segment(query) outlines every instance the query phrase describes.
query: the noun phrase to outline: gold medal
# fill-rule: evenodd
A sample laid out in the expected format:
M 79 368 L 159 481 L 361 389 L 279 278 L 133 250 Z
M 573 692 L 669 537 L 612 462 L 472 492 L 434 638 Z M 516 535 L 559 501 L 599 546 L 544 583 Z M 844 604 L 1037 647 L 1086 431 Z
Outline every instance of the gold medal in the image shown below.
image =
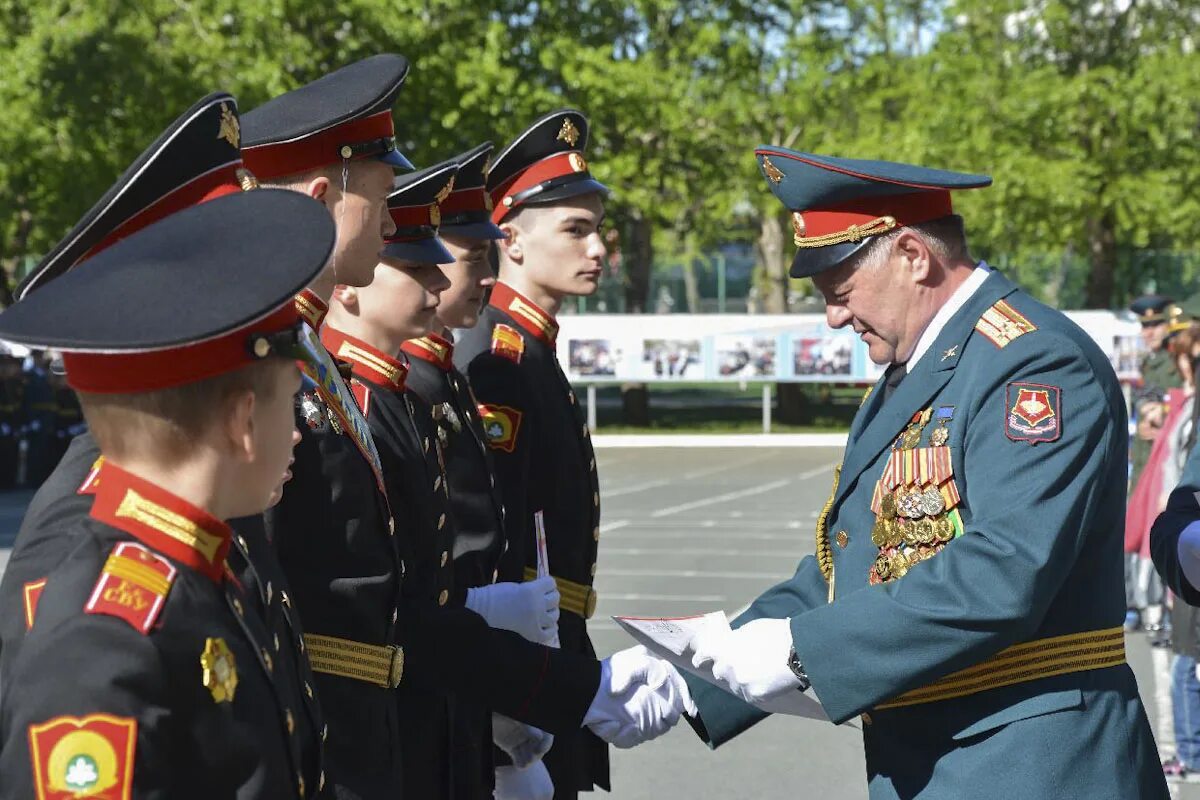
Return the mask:
M 934 534 L 937 541 L 943 543 L 949 542 L 954 538 L 955 530 L 953 522 L 946 516 L 942 516 L 934 521 Z
M 888 536 L 886 520 L 881 518 L 876 520 L 872 530 L 871 537 L 873 545 L 881 548 L 886 545 Z
M 930 441 L 931 446 L 936 447 L 944 446 L 948 440 L 949 436 L 949 430 L 944 424 L 940 424 L 931 434 Z
M 910 565 L 906 556 L 902 553 L 897 552 L 892 558 L 891 565 L 891 571 L 895 578 L 902 578 L 907 572 Z
M 882 581 L 887 581 L 891 574 L 891 561 L 887 554 L 881 553 L 876 559 L 874 567 L 876 573 Z
M 919 533 L 921 525 L 919 521 L 909 521 L 903 526 L 902 537 L 905 544 L 913 548 L 920 543 Z
M 881 500 L 881 511 L 880 516 L 884 519 L 895 519 L 897 514 L 896 499 L 894 493 L 886 493 Z

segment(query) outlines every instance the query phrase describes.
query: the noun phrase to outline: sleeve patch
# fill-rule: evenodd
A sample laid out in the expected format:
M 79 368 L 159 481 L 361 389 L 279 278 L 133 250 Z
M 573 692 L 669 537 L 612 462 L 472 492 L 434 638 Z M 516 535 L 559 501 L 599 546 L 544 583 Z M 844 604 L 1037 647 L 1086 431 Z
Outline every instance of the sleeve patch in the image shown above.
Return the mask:
M 497 324 L 493 330 L 491 344 L 491 353 L 500 356 L 519 364 L 522 358 L 525 346 L 524 339 L 518 331 L 509 325 Z
M 86 613 L 114 616 L 123 619 L 142 634 L 147 634 L 160 613 L 177 571 L 176 567 L 165 558 L 154 553 L 142 545 L 130 542 L 121 542 L 111 553 L 85 608 Z
M 509 453 L 514 452 L 522 416 L 522 412 L 507 406 L 496 406 L 481 404 L 477 407 L 481 416 L 484 431 L 491 448 Z
M 31 725 L 28 730 L 35 788 L 38 800 L 64 800 L 82 797 L 102 797 L 114 800 L 129 800 L 132 796 L 133 769 L 137 734 L 137 723 L 135 719 L 99 713 L 80 718 L 61 716 L 40 724 Z
M 47 581 L 46 577 L 38 580 L 25 583 L 23 589 L 24 608 L 27 632 L 32 628 L 35 620 L 37 605 Z
M 1009 383 L 1006 388 L 1006 405 L 1005 434 L 1011 440 L 1032 443 L 1057 441 L 1061 435 L 1061 389 L 1054 386 L 1030 383 Z

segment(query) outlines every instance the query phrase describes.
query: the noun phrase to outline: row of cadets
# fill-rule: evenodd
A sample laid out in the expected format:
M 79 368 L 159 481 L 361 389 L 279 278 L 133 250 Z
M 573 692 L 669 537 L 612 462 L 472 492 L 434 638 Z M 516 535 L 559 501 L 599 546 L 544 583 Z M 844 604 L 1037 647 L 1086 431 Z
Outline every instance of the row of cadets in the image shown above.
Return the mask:
M 321 205 L 289 192 L 265 191 L 225 196 L 172 215 L 90 257 L 85 268 L 49 279 L 0 316 L 0 336 L 29 346 L 58 348 L 105 463 L 83 507 L 59 518 L 60 534 L 42 539 L 55 553 L 54 565 L 38 583 L 24 585 L 22 603 L 3 607 L 6 619 L 21 610 L 30 626 L 18 650 L 7 648 L 0 722 L 0 798 L 115 797 L 310 797 L 323 783 L 317 704 L 300 690 L 298 640 L 281 637 L 261 611 L 258 587 L 238 577 L 254 563 L 224 519 L 260 512 L 279 496 L 295 440 L 290 397 L 299 384 L 298 318 L 290 298 L 322 268 L 334 244 L 334 227 Z

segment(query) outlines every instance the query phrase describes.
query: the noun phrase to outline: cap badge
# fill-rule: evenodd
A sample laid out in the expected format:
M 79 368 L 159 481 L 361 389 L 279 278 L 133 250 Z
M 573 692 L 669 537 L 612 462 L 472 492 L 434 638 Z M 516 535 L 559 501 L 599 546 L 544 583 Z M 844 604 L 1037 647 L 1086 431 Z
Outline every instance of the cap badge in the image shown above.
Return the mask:
M 449 180 L 449 182 L 436 194 L 436 202 L 440 204 L 445 201 L 448 196 L 452 193 L 455 185 L 455 178 L 453 175 Z
M 230 110 L 227 103 L 221 103 L 221 115 L 218 136 L 217 138 L 226 140 L 232 147 L 239 148 L 240 144 L 240 124 L 238 119 Z
M 232 702 L 238 681 L 235 658 L 224 639 L 208 637 L 200 659 L 203 672 L 202 678 L 204 686 L 210 690 L 215 702 Z
M 575 172 L 583 172 L 587 170 L 588 166 L 586 161 L 582 155 L 578 153 L 572 153 L 568 155 L 568 160 L 572 168 Z
M 259 183 L 256 177 L 248 169 L 242 168 L 238 168 L 235 173 L 242 191 L 250 191 L 259 188 Z
M 774 183 L 779 184 L 785 176 L 773 163 L 768 157 L 764 156 L 762 162 L 762 168 L 768 179 Z
M 571 147 L 575 146 L 580 137 L 580 132 L 569 118 L 565 118 L 559 131 L 556 138 L 557 141 L 564 141 Z
M 490 174 L 490 171 L 492 163 L 491 157 L 489 154 L 485 160 L 485 162 L 482 171 L 482 176 L 484 183 L 486 183 Z
M 430 225 L 436 228 L 440 225 L 441 220 L 440 209 L 437 203 L 435 203 L 430 205 L 429 209 L 430 221 Z

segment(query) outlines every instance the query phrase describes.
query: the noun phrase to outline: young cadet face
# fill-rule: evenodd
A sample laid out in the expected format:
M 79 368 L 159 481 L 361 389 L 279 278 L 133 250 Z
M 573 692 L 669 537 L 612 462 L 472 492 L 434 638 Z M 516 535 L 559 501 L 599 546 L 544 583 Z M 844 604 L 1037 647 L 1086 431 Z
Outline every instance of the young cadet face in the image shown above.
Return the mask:
M 554 205 L 529 207 L 533 213 L 523 212 L 512 227 L 516 234 L 508 245 L 509 257 L 519 261 L 526 280 L 549 294 L 559 296 L 585 296 L 593 294 L 597 289 L 607 251 L 602 236 L 604 213 L 603 199 L 598 192 L 568 199 Z
M 300 434 L 296 427 L 294 412 L 294 398 L 301 385 L 300 369 L 291 361 L 281 361 L 266 367 L 271 373 L 268 378 L 271 391 L 254 393 L 254 403 L 251 417 L 253 454 L 247 466 L 247 474 L 239 483 L 247 489 L 245 501 L 247 507 L 239 516 L 259 513 L 277 503 L 282 497 L 284 483 L 291 478 L 290 466 L 293 460 L 293 449 L 300 440 Z
M 428 263 L 388 258 L 378 262 L 374 272 L 374 280 L 370 285 L 357 290 L 358 314 L 362 322 L 372 330 L 385 334 L 391 340 L 401 340 L 419 337 L 431 332 L 442 292 L 451 285 L 439 265 Z
M 441 295 L 437 311 L 437 321 L 442 327 L 457 328 L 471 328 L 477 323 L 486 291 L 496 282 L 488 257 L 492 244 L 491 240 L 455 236 L 451 234 L 442 234 L 442 241 L 455 259 L 454 263 L 442 265 L 442 270 L 450 285 Z
M 373 160 L 351 162 L 345 193 L 340 193 L 335 203 L 327 204 L 337 227 L 337 242 L 333 261 L 337 283 L 352 286 L 366 286 L 371 282 L 386 237 L 394 233 L 395 227 L 386 206 L 387 195 L 391 192 L 394 173 L 389 165 Z

